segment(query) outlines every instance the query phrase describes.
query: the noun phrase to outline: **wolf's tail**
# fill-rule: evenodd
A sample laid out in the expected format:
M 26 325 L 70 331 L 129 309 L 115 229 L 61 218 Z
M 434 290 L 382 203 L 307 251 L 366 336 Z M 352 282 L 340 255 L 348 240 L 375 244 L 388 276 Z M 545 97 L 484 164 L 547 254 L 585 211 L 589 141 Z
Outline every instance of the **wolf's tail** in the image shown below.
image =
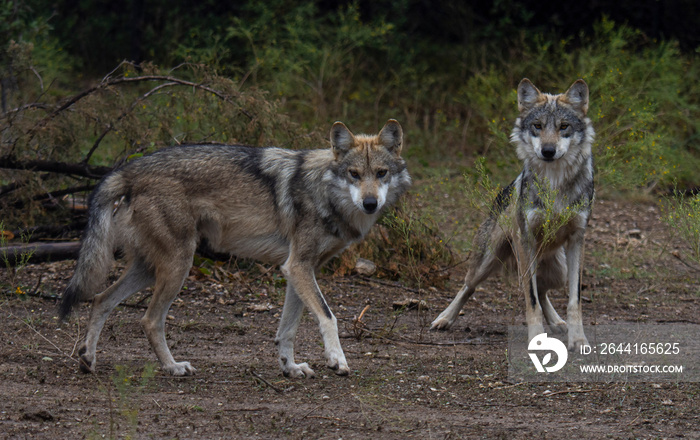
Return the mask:
M 89 204 L 89 218 L 81 240 L 81 248 L 75 271 L 64 292 L 59 307 L 59 317 L 62 321 L 70 313 L 72 308 L 76 303 L 93 298 L 105 281 L 112 265 L 115 245 L 115 236 L 113 214 L 115 206 L 124 193 L 123 178 L 117 173 L 112 173 L 103 179 L 90 197 Z

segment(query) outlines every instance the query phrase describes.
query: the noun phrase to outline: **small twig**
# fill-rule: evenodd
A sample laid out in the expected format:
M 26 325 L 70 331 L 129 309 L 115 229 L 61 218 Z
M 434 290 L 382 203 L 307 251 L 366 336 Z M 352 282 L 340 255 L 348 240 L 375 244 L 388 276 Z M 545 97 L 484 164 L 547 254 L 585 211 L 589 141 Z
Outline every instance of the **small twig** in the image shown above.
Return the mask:
M 543 397 L 547 397 L 552 396 L 558 394 L 564 394 L 583 393 L 587 393 L 597 391 L 604 391 L 601 389 L 589 389 L 587 390 L 565 390 L 543 394 Z
M 370 306 L 368 303 L 363 309 L 356 321 L 359 322 L 361 322 L 363 317 L 366 312 L 370 307 Z
M 122 60 L 119 64 L 102 79 L 101 83 L 104 83 L 108 81 L 114 73 L 124 65 L 126 64 L 135 67 L 133 63 L 126 60 Z
M 250 374 L 259 380 L 279 394 L 283 394 L 283 391 L 273 385 L 259 375 L 251 368 L 247 370 Z
M 700 268 L 698 268 L 690 264 L 682 258 L 681 259 L 680 253 L 674 251 L 670 254 L 676 258 L 687 267 L 692 270 L 696 272 L 700 272 Z
M 60 299 L 57 295 L 51 295 L 42 293 L 38 293 L 38 292 L 33 291 L 25 293 L 29 296 L 46 300 L 49 300 L 56 301 Z
M 312 419 L 320 419 L 334 421 L 347 424 L 348 422 L 342 419 L 334 417 L 322 416 L 307 416 L 307 418 Z
M 632 421 L 627 424 L 627 426 L 630 426 L 636 422 L 641 416 L 641 414 L 639 415 L 632 420 Z
M 363 331 L 366 327 L 366 326 L 362 321 L 363 316 L 370 307 L 369 303 L 363 309 L 359 316 L 359 317 L 353 319 L 353 333 L 356 339 L 360 339 L 362 335 Z
M 24 324 L 41 338 L 43 339 L 56 349 L 59 354 L 60 355 L 72 360 L 76 360 L 71 357 L 71 356 L 67 354 L 60 348 L 50 340 L 42 334 L 31 325 L 25 321 L 23 320 L 19 320 Z
M 330 401 L 330 399 L 326 401 L 325 401 L 313 408 L 301 417 L 299 420 L 303 420 L 309 417 L 310 417 L 310 415 L 318 409 L 325 405 L 326 403 Z
M 32 290 L 31 295 L 34 296 L 40 296 L 43 294 L 39 294 L 37 293 L 40 287 L 41 282 L 44 274 L 43 272 L 40 272 L 39 275 L 37 282 L 34 289 Z
M 515 383 L 511 384 L 493 388 L 495 390 L 507 389 L 516 387 L 524 384 L 526 382 L 517 382 L 519 383 Z
M 411 288 L 403 285 L 399 283 L 389 282 L 374 278 L 362 276 L 360 278 L 368 282 L 371 282 L 390 287 L 399 288 L 415 293 L 423 293 L 426 291 L 419 289 Z
M 44 85 L 43 80 L 41 76 L 33 66 L 29 68 L 35 75 L 38 78 L 42 92 L 44 91 Z
M 144 301 L 152 296 L 152 292 L 149 292 L 138 301 L 137 302 L 133 304 L 133 306 L 137 306 L 141 305 Z

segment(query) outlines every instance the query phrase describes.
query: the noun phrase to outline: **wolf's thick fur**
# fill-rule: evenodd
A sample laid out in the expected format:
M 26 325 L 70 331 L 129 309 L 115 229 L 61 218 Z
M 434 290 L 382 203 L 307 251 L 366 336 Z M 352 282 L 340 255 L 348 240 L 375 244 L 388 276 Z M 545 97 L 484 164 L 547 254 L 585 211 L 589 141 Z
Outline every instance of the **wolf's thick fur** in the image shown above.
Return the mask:
M 524 280 L 523 285 L 529 288 L 526 294 L 526 317 L 529 339 L 543 332 L 543 317 L 552 330 L 561 333 L 568 331 L 568 347 L 572 350 L 588 343 L 583 331 L 580 297 L 580 274 L 584 234 L 590 215 L 594 197 L 592 147 L 594 131 L 590 120 L 587 116 L 589 89 L 583 80 L 578 80 L 562 95 L 543 94 L 527 79 L 523 79 L 518 87 L 518 103 L 520 113 L 511 135 L 511 142 L 516 145 L 518 157 L 523 161 L 524 168 L 520 175 L 499 194 L 490 216 L 480 227 L 477 233 L 464 285 L 452 302 L 432 323 L 432 329 L 447 329 L 454 323 L 467 299 L 472 295 L 477 286 L 512 256 L 516 257 L 519 272 Z M 552 208 L 555 217 L 568 219 L 550 239 L 544 240 L 545 207 L 539 191 L 549 191 L 555 196 Z M 547 296 L 547 290 L 568 287 L 567 323 L 562 320 L 552 306 Z
M 339 341 L 336 319 L 328 307 L 315 279 L 315 270 L 331 257 L 365 236 L 384 208 L 393 204 L 410 186 L 411 180 L 400 154 L 403 143 L 402 128 L 396 120 L 389 120 L 377 136 L 354 135 L 340 122 L 335 123 L 330 131 L 331 149 L 298 151 L 240 146 L 183 146 L 167 148 L 132 162 L 106 176 L 91 196 L 89 220 L 75 272 L 62 298 L 59 315 L 64 318 L 78 301 L 94 298 L 86 339 L 79 351 L 82 371 L 94 371 L 96 346 L 102 328 L 109 314 L 120 302 L 149 285 L 155 285 L 152 299 L 141 322 L 149 341 L 165 371 L 175 375 L 192 375 L 196 370 L 187 362 L 175 362 L 166 343 L 164 327 L 167 312 L 189 272 L 198 242 L 205 239 L 212 250 L 280 265 L 288 283 L 280 326 L 275 340 L 279 349 L 279 362 L 285 375 L 295 377 L 312 376 L 315 372 L 305 363 L 295 363 L 294 340 L 303 309 L 307 307 L 318 321 L 323 339 L 327 365 L 341 375 L 349 374 L 349 369 Z M 111 266 L 115 249 L 122 249 L 128 264 L 118 281 L 95 297 Z

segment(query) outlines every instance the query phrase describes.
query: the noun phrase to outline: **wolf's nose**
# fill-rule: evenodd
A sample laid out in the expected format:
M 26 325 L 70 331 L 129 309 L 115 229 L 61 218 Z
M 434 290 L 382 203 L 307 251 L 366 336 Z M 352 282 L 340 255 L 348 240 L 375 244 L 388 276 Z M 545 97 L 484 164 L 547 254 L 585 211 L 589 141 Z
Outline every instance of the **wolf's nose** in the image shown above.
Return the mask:
M 368 197 L 363 200 L 363 207 L 366 212 L 371 214 L 372 213 L 377 209 L 378 203 L 376 198 L 374 197 Z
M 541 150 L 542 156 L 546 159 L 553 159 L 556 153 L 556 147 L 551 145 L 544 145 Z

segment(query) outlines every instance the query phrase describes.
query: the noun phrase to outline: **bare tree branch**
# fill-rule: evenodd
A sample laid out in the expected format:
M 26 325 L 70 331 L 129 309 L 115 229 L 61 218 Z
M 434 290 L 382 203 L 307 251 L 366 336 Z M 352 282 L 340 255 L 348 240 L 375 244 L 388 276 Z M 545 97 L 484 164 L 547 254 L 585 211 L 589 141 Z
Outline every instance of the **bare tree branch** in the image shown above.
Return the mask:
M 0 168 L 48 172 L 73 175 L 91 178 L 100 178 L 113 169 L 111 167 L 99 166 L 92 166 L 85 163 L 76 164 L 74 163 L 67 163 L 55 161 L 37 160 L 21 161 L 9 156 L 0 157 Z

